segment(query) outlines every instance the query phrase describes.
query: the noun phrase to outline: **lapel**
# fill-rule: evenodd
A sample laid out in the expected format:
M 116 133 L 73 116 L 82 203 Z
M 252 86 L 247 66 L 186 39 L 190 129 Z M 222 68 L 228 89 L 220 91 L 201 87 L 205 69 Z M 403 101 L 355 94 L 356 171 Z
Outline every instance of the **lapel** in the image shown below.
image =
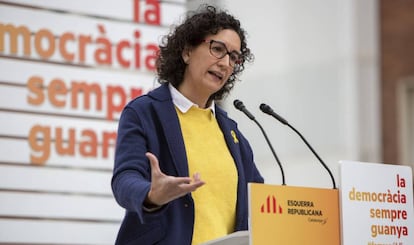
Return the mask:
M 181 129 L 172 99 L 168 88 L 168 84 L 166 83 L 147 94 L 154 99 L 153 106 L 162 126 L 163 132 L 166 138 L 168 149 L 172 157 L 173 163 L 177 172 L 178 176 L 189 176 L 188 165 L 183 138 L 181 133 Z M 235 125 L 230 123 L 225 111 L 216 106 L 216 117 L 219 125 L 222 131 L 227 145 L 231 154 L 232 155 L 239 173 L 242 168 L 242 162 L 239 145 L 239 136 L 235 134 L 237 131 Z
M 167 142 L 167 146 L 170 153 L 172 157 L 172 161 L 174 165 L 177 172 L 177 176 L 187 177 L 189 174 L 187 160 L 184 143 L 179 122 L 171 96 L 168 87 L 168 83 L 162 85 L 148 94 L 155 99 L 153 104 L 155 112 L 159 119 Z
M 216 107 L 216 115 L 217 121 L 221 129 L 230 152 L 234 160 L 239 173 L 240 175 L 240 171 L 242 168 L 242 161 L 240 152 L 239 141 L 240 140 L 238 135 L 236 135 L 237 130 L 236 129 L 235 124 L 233 124 L 229 123 L 229 120 L 227 116 L 226 112 L 217 106 Z
M 244 201 L 242 200 L 247 200 L 244 194 L 246 191 L 244 190 L 246 185 L 245 178 L 245 174 L 243 170 L 243 166 L 241 156 L 240 148 L 239 143 L 240 145 L 241 136 L 236 135 L 236 124 L 230 120 L 227 116 L 226 112 L 217 106 L 216 107 L 216 117 L 219 125 L 223 133 L 226 143 L 233 158 L 235 162 L 238 174 L 238 191 L 237 189 L 238 197 L 236 209 L 236 229 L 241 229 L 245 219 L 245 208 Z

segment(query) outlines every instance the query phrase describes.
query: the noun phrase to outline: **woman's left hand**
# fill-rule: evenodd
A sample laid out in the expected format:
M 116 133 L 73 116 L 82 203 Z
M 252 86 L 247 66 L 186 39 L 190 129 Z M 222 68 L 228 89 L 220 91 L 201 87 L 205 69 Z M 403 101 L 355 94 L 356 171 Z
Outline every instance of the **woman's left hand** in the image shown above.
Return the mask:
M 187 177 L 178 177 L 165 175 L 159 168 L 159 163 L 157 157 L 153 154 L 147 151 L 146 155 L 150 162 L 151 168 L 151 188 L 147 196 L 146 203 L 152 205 L 161 206 L 169 202 L 187 194 L 196 190 L 200 187 L 206 183 L 200 179 L 200 173 L 193 174 L 193 178 Z

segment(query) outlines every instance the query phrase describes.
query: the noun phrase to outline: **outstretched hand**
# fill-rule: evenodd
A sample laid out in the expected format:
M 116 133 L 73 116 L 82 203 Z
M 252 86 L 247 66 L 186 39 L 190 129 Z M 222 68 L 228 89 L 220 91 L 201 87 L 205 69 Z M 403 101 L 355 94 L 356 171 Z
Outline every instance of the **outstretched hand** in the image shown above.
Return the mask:
M 187 194 L 194 191 L 206 183 L 200 179 L 199 173 L 194 174 L 193 178 L 187 177 L 177 177 L 165 175 L 160 169 L 158 160 L 156 156 L 149 152 L 147 152 L 146 155 L 150 162 L 151 168 L 151 187 L 149 192 L 147 196 L 146 202 L 149 204 L 160 206 L 165 204 L 171 201 Z

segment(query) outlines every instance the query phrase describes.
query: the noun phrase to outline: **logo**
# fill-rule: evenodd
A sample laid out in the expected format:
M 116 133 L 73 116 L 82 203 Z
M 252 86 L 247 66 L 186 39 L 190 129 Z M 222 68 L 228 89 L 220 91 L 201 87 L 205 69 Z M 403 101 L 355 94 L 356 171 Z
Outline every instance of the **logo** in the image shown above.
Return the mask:
M 272 195 L 268 195 L 265 203 L 261 205 L 261 213 L 266 213 L 281 214 L 283 211 L 281 206 L 277 204 L 277 199 Z

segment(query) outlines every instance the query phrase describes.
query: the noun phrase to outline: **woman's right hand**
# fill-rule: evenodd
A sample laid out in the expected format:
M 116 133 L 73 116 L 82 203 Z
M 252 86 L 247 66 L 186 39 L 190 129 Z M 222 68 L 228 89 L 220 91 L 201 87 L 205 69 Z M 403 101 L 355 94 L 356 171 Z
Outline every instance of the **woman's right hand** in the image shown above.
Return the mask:
M 187 177 L 177 177 L 165 175 L 159 168 L 159 163 L 157 157 L 153 154 L 147 151 L 146 155 L 150 162 L 151 168 L 151 186 L 150 190 L 147 195 L 146 204 L 158 206 L 161 206 L 171 201 L 187 194 L 196 190 L 200 187 L 206 183 L 200 179 L 199 173 L 194 174 L 193 178 Z

